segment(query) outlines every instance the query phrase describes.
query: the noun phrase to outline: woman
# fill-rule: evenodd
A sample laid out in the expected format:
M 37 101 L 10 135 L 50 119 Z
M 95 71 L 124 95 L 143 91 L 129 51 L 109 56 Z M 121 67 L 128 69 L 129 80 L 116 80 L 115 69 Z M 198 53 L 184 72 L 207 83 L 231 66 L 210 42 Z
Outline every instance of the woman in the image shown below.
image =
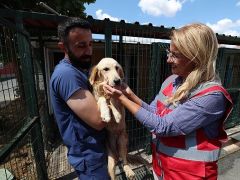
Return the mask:
M 158 95 L 156 96 L 154 101 L 149 105 L 145 103 L 133 93 L 129 87 L 122 89 L 116 89 L 107 85 L 103 86 L 107 94 L 117 99 L 145 126 L 153 133 L 152 149 L 154 178 L 168 180 L 170 179 L 179 180 L 217 179 L 217 162 L 219 155 L 221 144 L 227 137 L 223 127 L 223 122 L 228 116 L 232 109 L 232 102 L 230 96 L 217 79 L 215 69 L 215 62 L 217 57 L 218 47 L 217 39 L 215 34 L 208 26 L 198 23 L 194 23 L 172 31 L 170 48 L 167 52 L 168 57 L 167 61 L 171 66 L 172 75 L 165 80 Z

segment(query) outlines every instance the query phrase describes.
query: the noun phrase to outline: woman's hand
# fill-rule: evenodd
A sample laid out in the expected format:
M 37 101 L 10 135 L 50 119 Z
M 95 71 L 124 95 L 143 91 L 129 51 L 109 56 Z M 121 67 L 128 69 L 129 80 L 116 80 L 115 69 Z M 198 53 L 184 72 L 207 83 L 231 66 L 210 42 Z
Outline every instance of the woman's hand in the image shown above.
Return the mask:
M 124 83 L 121 87 L 121 89 L 122 93 L 130 99 L 133 94 L 135 94 L 133 92 L 128 85 Z
M 123 96 L 123 92 L 121 91 L 121 87 L 118 88 L 120 89 L 114 88 L 106 84 L 104 84 L 103 87 L 104 90 L 107 94 L 108 95 L 114 98 L 119 98 L 122 94 Z
M 120 86 L 112 87 L 104 83 L 103 88 L 106 94 L 113 98 L 117 98 L 125 108 L 127 108 L 132 114 L 136 114 L 136 112 L 140 109 L 142 101 L 136 96 L 128 86 Z M 131 97 L 131 98 L 130 100 L 128 97 Z M 126 92 L 126 96 L 125 94 Z M 132 98 L 131 96 L 133 96 Z

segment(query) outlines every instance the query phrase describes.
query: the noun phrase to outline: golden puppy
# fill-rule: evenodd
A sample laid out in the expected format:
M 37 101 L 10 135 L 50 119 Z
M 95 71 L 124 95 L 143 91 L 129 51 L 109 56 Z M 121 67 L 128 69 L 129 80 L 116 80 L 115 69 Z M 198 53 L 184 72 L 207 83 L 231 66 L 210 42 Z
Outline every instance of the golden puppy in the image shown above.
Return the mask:
M 125 172 L 127 177 L 131 179 L 135 176 L 135 174 L 128 164 L 127 158 L 128 154 L 127 150 L 128 142 L 128 136 L 126 132 L 125 117 L 125 110 L 121 103 L 117 101 L 113 98 L 107 97 L 103 89 L 103 82 L 104 82 L 111 86 L 117 86 L 121 85 L 124 77 L 124 74 L 121 65 L 115 60 L 111 58 L 103 58 L 93 69 L 91 73 L 89 81 L 93 88 L 93 93 L 97 101 L 100 111 L 102 120 L 108 123 L 106 127 L 108 131 L 108 140 L 107 144 L 108 152 L 108 171 L 111 178 L 113 180 L 115 179 L 115 172 L 117 161 L 121 158 L 123 162 L 123 169 Z

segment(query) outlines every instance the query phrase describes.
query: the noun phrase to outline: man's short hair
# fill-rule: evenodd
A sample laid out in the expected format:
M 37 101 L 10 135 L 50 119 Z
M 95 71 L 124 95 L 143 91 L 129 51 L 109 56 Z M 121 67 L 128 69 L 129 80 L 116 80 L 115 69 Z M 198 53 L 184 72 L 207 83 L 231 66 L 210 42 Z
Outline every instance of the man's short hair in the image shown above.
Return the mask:
M 76 27 L 82 28 L 85 29 L 90 29 L 91 31 L 91 26 L 89 22 L 83 19 L 75 17 L 71 18 L 69 18 L 58 25 L 58 34 L 59 40 L 65 43 L 67 42 L 67 38 L 70 30 Z

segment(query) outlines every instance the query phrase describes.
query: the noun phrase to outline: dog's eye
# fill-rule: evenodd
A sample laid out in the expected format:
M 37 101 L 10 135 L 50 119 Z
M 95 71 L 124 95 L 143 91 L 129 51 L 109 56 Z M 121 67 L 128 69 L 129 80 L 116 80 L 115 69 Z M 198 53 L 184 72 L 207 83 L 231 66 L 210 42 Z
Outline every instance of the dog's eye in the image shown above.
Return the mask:
M 102 69 L 105 71 L 108 71 L 110 69 L 106 67 L 107 68 Z
M 119 68 L 118 66 L 115 67 L 117 71 Z

